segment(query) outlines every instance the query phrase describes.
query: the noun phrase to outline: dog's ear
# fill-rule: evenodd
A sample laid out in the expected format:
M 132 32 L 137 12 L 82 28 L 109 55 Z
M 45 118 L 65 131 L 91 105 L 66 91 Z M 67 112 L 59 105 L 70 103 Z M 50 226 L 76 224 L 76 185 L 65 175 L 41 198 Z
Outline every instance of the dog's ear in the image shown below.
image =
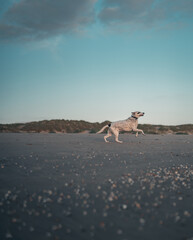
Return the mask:
M 136 112 L 131 112 L 132 115 L 135 115 Z

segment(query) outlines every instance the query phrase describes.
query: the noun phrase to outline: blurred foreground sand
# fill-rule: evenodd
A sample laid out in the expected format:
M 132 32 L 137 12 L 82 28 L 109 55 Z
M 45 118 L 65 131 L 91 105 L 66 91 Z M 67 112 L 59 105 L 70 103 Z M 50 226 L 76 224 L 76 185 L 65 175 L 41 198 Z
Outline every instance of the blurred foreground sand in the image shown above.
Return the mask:
M 8 133 L 0 135 L 0 239 L 18 239 L 22 240 L 31 239 L 48 239 L 87 240 L 94 239 L 98 240 L 155 239 L 181 239 L 188 240 L 193 239 L 193 136 L 159 135 L 136 136 L 125 134 L 119 137 L 125 142 L 121 144 L 116 143 L 113 138 L 110 138 L 111 144 L 104 143 L 103 135 L 87 134 L 19 134 Z

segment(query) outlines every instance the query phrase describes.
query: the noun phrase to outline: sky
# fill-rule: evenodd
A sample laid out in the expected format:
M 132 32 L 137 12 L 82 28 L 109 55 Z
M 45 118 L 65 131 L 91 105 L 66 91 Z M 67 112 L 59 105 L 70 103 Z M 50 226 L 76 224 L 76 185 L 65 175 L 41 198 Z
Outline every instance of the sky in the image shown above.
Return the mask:
M 0 123 L 16 123 L 55 119 L 84 120 L 92 122 L 101 122 L 107 120 L 114 121 L 128 118 L 133 110 L 145 112 L 145 116 L 138 121 L 142 123 L 172 125 L 193 123 L 193 8 L 193 0 L 96 0 L 0 0 Z

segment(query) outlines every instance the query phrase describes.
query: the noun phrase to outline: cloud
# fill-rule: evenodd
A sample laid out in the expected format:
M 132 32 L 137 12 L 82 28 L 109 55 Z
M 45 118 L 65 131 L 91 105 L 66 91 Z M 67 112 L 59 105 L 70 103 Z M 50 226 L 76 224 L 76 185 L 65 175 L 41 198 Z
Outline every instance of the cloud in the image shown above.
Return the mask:
M 106 26 L 110 26 L 110 30 L 127 30 L 131 29 L 152 28 L 169 26 L 173 28 L 177 24 L 181 26 L 193 18 L 193 0 L 120 0 L 3 0 L 3 11 L 0 11 L 0 41 L 10 41 L 14 40 L 25 41 L 42 40 L 72 33 L 81 33 L 91 25 L 95 23 L 96 18 L 100 19 L 101 23 Z
M 113 0 L 104 0 L 102 9 L 98 16 L 102 23 L 106 25 L 114 26 L 118 25 L 133 26 L 139 26 L 139 25 L 147 27 L 153 27 L 160 24 L 175 23 L 179 23 L 183 22 L 187 18 L 192 18 L 193 14 L 193 0 L 177 0 L 173 1 L 169 0 Z
M 57 35 L 64 34 L 81 31 L 86 26 L 94 21 L 95 14 L 94 13 L 94 8 L 95 0 L 40 0 L 22 0 L 15 3 L 4 13 L 0 22 L 0 36 L 1 40 L 17 40 L 15 39 L 24 40 L 32 40 L 43 39 Z

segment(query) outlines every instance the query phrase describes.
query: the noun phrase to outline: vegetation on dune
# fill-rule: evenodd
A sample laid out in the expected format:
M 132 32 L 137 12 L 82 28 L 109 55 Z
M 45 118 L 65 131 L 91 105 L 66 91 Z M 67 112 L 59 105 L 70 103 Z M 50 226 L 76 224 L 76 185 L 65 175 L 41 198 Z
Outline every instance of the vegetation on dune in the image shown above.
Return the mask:
M 139 128 L 143 129 L 143 131 L 147 134 L 193 134 L 193 124 L 179 125 L 174 126 L 166 125 L 159 125 L 143 124 L 139 124 Z
M 86 121 L 80 120 L 82 121 L 72 120 L 44 120 L 42 121 L 25 123 L 9 124 L 0 124 L 0 132 L 31 132 L 44 133 L 42 132 L 51 133 L 83 133 L 81 132 L 95 133 L 100 130 L 103 126 L 109 123 L 110 123 L 110 121 L 106 121 L 101 123 L 95 122 L 96 123 L 91 123 Z M 143 131 L 147 134 L 193 134 L 193 124 L 180 125 L 174 126 L 157 125 L 145 124 L 139 124 L 139 128 L 144 130 Z
M 86 132 L 95 133 L 100 130 L 103 126 L 109 123 L 109 121 L 106 121 L 101 123 L 95 122 L 97 123 L 92 123 L 81 120 L 82 121 L 70 120 L 45 120 L 43 121 L 33 122 L 17 124 L 0 124 L 0 132 L 36 132 L 41 133 L 39 132 L 58 133 L 58 132 L 65 133 L 77 133 Z

